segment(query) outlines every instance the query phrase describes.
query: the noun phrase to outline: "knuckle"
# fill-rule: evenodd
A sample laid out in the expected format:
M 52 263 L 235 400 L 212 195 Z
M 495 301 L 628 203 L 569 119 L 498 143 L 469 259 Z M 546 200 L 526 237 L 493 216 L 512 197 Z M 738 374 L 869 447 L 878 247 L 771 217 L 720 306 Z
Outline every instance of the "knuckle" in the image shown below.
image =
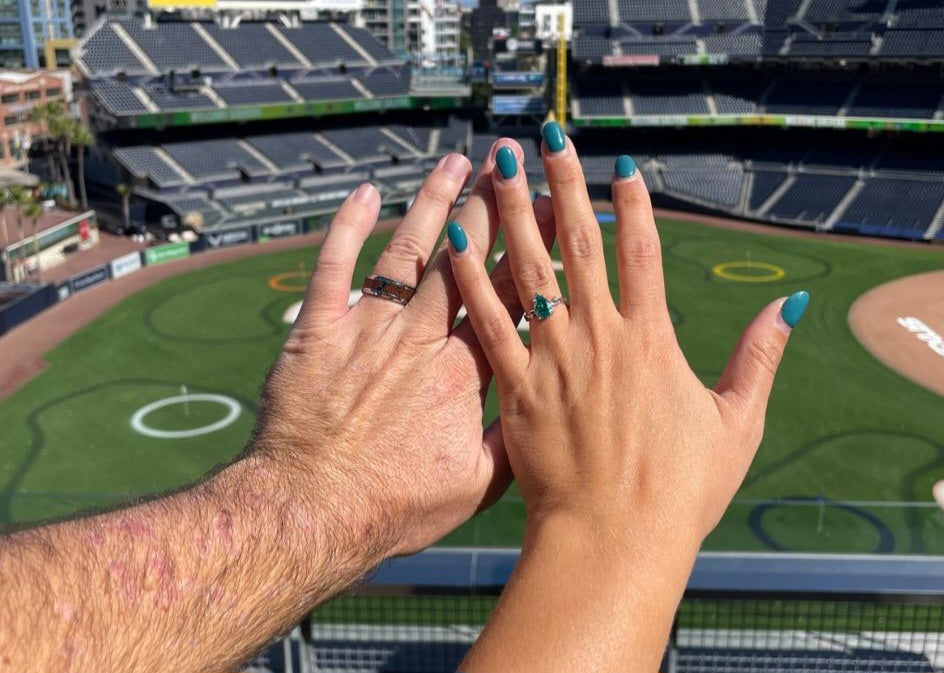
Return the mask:
M 552 273 L 547 263 L 541 259 L 524 259 L 517 264 L 516 275 L 517 279 L 520 280 L 524 288 L 544 288 L 548 286 L 552 279 Z
M 519 224 L 527 221 L 528 218 L 533 217 L 533 213 L 530 202 L 518 197 L 517 193 L 506 196 L 501 202 L 500 206 L 501 218 L 507 222 L 510 221 Z
M 403 232 L 397 234 L 391 239 L 386 247 L 385 252 L 388 255 L 399 261 L 406 261 L 425 260 L 427 255 L 426 248 L 417 236 L 413 234 Z
M 503 311 L 491 310 L 482 316 L 477 332 L 481 331 L 478 335 L 481 340 L 496 347 L 500 347 L 508 341 L 509 337 L 509 332 L 508 328 L 509 316 Z
M 602 247 L 602 241 L 598 230 L 583 225 L 568 232 L 566 236 L 566 246 L 572 258 L 579 260 L 595 260 L 601 251 Z
M 583 173 L 579 166 L 571 162 L 568 162 L 563 165 L 557 167 L 549 178 L 549 182 L 553 187 L 567 191 L 585 189 L 585 183 Z
M 492 281 L 492 285 L 496 294 L 503 302 L 511 304 L 517 304 L 517 288 L 513 278 L 509 273 L 500 273 L 493 276 Z
M 345 272 L 349 266 L 348 260 L 343 256 L 339 254 L 333 254 L 324 252 L 317 258 L 317 271 L 321 274 L 331 276 Z
M 623 261 L 628 264 L 640 266 L 653 264 L 661 259 L 661 249 L 658 243 L 649 236 L 636 234 L 625 237 L 620 247 L 622 254 Z
M 437 208 L 446 210 L 451 209 L 455 195 L 453 189 L 443 180 L 436 179 L 436 176 L 432 176 L 421 186 L 414 204 L 419 203 L 427 203 Z
M 779 365 L 780 357 L 780 348 L 769 336 L 748 341 L 748 355 L 753 362 L 772 378 L 775 375 Z

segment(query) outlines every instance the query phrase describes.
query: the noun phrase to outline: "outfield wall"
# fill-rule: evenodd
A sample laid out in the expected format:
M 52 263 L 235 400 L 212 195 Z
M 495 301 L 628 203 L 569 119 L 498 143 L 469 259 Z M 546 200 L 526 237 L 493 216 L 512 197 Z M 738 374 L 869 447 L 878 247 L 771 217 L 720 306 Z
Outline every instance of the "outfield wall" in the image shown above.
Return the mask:
M 326 227 L 335 214 L 334 210 L 327 212 L 271 219 L 261 222 L 247 223 L 202 232 L 195 241 L 170 242 L 129 253 L 83 271 L 56 285 L 32 286 L 30 291 L 0 307 L 0 335 L 35 316 L 53 305 L 81 292 L 109 281 L 122 278 L 149 266 L 157 266 L 206 251 L 256 243 L 262 244 L 276 239 L 303 235 Z M 380 219 L 402 215 L 403 202 L 394 202 L 381 209 Z

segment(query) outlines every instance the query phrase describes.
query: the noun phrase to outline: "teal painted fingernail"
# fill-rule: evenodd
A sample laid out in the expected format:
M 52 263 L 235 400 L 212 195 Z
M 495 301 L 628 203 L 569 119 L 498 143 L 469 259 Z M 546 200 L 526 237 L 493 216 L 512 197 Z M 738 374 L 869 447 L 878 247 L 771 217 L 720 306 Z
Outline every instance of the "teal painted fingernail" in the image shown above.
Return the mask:
M 628 155 L 619 155 L 615 162 L 615 173 L 620 178 L 632 178 L 636 173 L 636 165 L 634 160 Z
M 566 146 L 566 138 L 562 128 L 559 123 L 552 121 L 545 124 L 542 129 L 542 135 L 550 151 L 556 153 L 564 150 Z
M 508 146 L 503 146 L 496 151 L 495 160 L 502 177 L 506 179 L 510 179 L 516 176 L 518 168 L 517 163 L 517 159 L 513 151 Z
M 447 231 L 447 236 L 454 250 L 458 253 L 464 252 L 468 246 L 468 241 L 467 236 L 462 227 L 455 221 L 448 222 Z
M 786 323 L 792 328 L 798 324 L 803 316 L 809 303 L 809 294 L 805 291 L 798 291 L 790 296 L 784 303 L 781 308 L 781 316 Z

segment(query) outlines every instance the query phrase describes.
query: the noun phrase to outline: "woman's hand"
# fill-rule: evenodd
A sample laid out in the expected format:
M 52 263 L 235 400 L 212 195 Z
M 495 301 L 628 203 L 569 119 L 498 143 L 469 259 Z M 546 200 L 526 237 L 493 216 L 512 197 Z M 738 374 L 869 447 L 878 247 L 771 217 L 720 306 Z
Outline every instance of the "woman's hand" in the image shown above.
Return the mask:
M 538 313 L 531 320 L 531 348 L 522 343 L 502 301 L 493 290 L 482 264 L 483 254 L 458 225 L 449 225 L 454 274 L 475 331 L 496 376 L 506 452 L 529 514 L 522 567 L 529 568 L 528 554 L 535 550 L 535 564 L 561 563 L 572 552 L 586 561 L 574 566 L 619 593 L 621 569 L 628 567 L 662 590 L 674 609 L 698 546 L 717 523 L 740 485 L 762 437 L 768 395 L 792 325 L 798 321 L 808 300 L 805 292 L 771 303 L 747 328 L 716 388 L 706 389 L 690 369 L 675 337 L 665 298 L 659 239 L 645 185 L 629 156 L 619 157 L 612 189 L 616 220 L 620 300 L 617 306 L 610 295 L 602 241 L 576 152 L 557 124 L 544 128 L 543 161 L 551 193 L 559 246 L 570 295 L 546 316 L 541 297 L 552 300 L 562 295 L 529 205 L 526 175 L 513 140 L 499 141 L 492 181 L 520 305 Z M 503 655 L 505 671 L 528 670 L 527 656 L 542 656 L 519 643 Z M 635 597 L 620 594 L 599 613 L 619 623 L 620 605 L 633 606 Z M 477 647 L 464 670 L 488 669 L 484 645 Z M 546 591 L 561 594 L 560 584 L 575 581 L 564 576 L 549 580 Z M 672 573 L 683 576 L 670 591 L 658 573 Z M 595 666 L 566 662 L 590 670 L 608 670 L 607 659 Z M 552 626 L 546 624 L 539 640 L 553 643 Z M 595 584 L 579 599 L 592 602 Z M 578 619 L 568 607 L 571 629 Z M 647 616 L 658 621 L 652 605 Z
M 275 457 L 290 476 L 289 485 L 316 510 L 335 514 L 339 562 L 360 564 L 364 573 L 385 557 L 416 551 L 432 543 L 500 496 L 510 481 L 498 423 L 482 433 L 483 402 L 492 374 L 467 322 L 453 329 L 460 302 L 445 249 L 433 257 L 438 237 L 472 170 L 467 158 L 455 153 L 444 158 L 428 177 L 372 272 L 419 289 L 406 306 L 383 298 L 364 296 L 349 310 L 348 298 L 353 282 L 359 287 L 363 279 L 352 277 L 362 244 L 374 227 L 380 207 L 380 194 L 369 184 L 362 185 L 343 203 L 326 236 L 302 310 L 264 389 L 255 449 Z M 480 250 L 490 250 L 498 224 L 491 178 L 493 162 L 487 160 L 458 216 Z M 495 268 L 493 279 L 515 320 L 521 315 L 506 261 Z M 553 238 L 553 218 L 547 198 L 536 202 L 534 213 L 549 246 Z

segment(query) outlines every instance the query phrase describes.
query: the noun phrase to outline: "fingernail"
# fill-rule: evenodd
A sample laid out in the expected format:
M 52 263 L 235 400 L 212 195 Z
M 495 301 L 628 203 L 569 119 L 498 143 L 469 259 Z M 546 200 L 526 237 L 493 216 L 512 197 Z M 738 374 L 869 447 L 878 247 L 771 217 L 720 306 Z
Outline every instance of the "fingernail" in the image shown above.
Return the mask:
M 363 183 L 351 194 L 352 201 L 364 204 L 369 204 L 372 200 L 375 189 L 371 183 Z
M 518 169 L 517 159 L 512 149 L 507 146 L 503 146 L 497 150 L 495 157 L 495 161 L 501 174 L 504 179 L 510 179 L 516 177 Z
M 791 328 L 795 327 L 801 320 L 806 310 L 809 303 L 809 294 L 805 291 L 798 291 L 790 296 L 784 303 L 781 308 L 780 314 L 784 322 Z
M 458 180 L 464 180 L 468 175 L 468 170 L 469 166 L 467 160 L 461 155 L 453 153 L 442 158 L 439 163 L 438 167 Z
M 462 227 L 456 221 L 449 221 L 447 228 L 447 235 L 451 245 L 456 253 L 464 253 L 468 246 L 468 241 L 467 236 Z
M 637 170 L 635 161 L 628 155 L 619 155 L 615 162 L 615 172 L 618 177 L 622 179 L 631 178 L 635 176 Z
M 563 130 L 559 123 L 552 121 L 543 125 L 542 132 L 542 136 L 550 151 L 554 153 L 559 152 L 564 150 L 566 146 L 566 138 Z

